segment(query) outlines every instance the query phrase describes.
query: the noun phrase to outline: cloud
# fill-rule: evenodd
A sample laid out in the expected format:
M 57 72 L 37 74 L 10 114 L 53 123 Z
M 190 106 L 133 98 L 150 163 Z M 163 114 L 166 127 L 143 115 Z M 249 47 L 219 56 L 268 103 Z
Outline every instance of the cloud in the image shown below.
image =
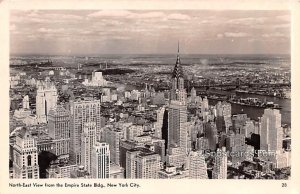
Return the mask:
M 126 10 L 102 10 L 100 11 L 94 12 L 88 15 L 87 17 L 90 18 L 110 18 L 129 19 L 143 19 L 160 18 L 164 18 L 165 16 L 166 15 L 162 12 L 157 11 L 141 12 L 134 12 Z
M 47 28 L 41 27 L 43 28 L 39 28 L 37 31 L 37 32 L 44 33 L 64 33 L 68 32 L 68 30 L 63 28 L 57 28 L 55 29 Z
M 224 37 L 224 35 L 220 33 L 218 35 L 217 33 L 217 38 L 219 38 L 219 39 Z
M 250 25 L 261 24 L 266 23 L 264 22 L 268 19 L 265 17 L 246 17 L 244 18 L 240 18 L 228 20 L 226 23 L 228 24 L 243 25 Z
M 248 33 L 240 32 L 235 33 L 237 32 L 225 32 L 224 35 L 226 37 L 230 37 L 235 38 L 246 37 L 250 35 Z
M 148 13 L 137 14 L 136 13 L 137 17 L 142 18 L 156 18 L 165 17 L 165 14 L 162 12 L 146 12 Z
M 249 41 L 247 42 L 257 42 L 262 41 L 256 38 L 252 38 L 247 40 Z
M 125 19 L 123 18 L 132 19 L 146 19 L 159 18 L 167 20 L 189 20 L 192 18 L 188 15 L 179 13 L 170 13 L 170 14 L 159 11 L 140 12 L 136 12 L 125 10 L 103 10 L 95 12 L 94 12 L 88 15 L 88 17 L 93 18 L 116 18 Z
M 177 13 L 173 13 L 175 14 L 171 14 L 167 16 L 167 19 L 172 20 L 189 20 L 192 18 L 190 16 L 183 14 Z
M 88 17 L 93 17 L 91 18 L 96 17 L 126 17 L 132 14 L 130 11 L 122 10 L 102 10 L 100 11 L 94 12 L 88 15 Z
M 255 41 L 259 44 L 263 44 L 264 41 L 277 41 L 274 37 L 279 37 L 278 39 L 289 42 L 289 29 L 290 23 L 285 20 L 288 12 L 276 11 L 265 13 L 266 12 L 240 11 L 205 11 L 167 10 L 168 11 L 156 10 L 79 10 L 74 11 L 68 10 L 40 10 L 38 11 L 15 11 L 11 12 L 10 23 L 10 28 L 13 42 L 16 47 L 29 35 L 34 35 L 26 40 L 31 40 L 32 44 L 27 41 L 25 48 L 29 48 L 33 45 L 43 45 L 55 44 L 60 45 L 59 41 L 74 41 L 74 43 L 83 43 L 77 45 L 79 50 L 86 52 L 86 48 L 93 50 L 107 47 L 111 48 L 115 47 L 120 48 L 119 45 L 123 45 L 130 52 L 135 49 L 139 52 L 149 52 L 145 47 L 154 42 L 157 48 L 157 52 L 166 52 L 168 47 L 174 40 L 183 39 L 188 40 L 192 52 L 200 52 L 197 45 L 206 41 L 210 41 L 211 43 L 207 50 L 215 48 L 219 52 L 221 48 L 228 49 L 226 45 L 228 39 L 249 44 L 253 46 L 251 42 Z M 120 52 L 117 49 L 110 52 Z
M 128 40 L 133 39 L 131 37 L 125 36 L 115 36 L 111 39 L 116 40 Z
M 288 21 L 288 23 L 291 19 L 291 16 L 289 15 L 279 15 L 281 16 L 276 16 L 276 19 L 283 21 Z
M 262 37 L 266 38 L 277 37 L 287 37 L 290 35 L 286 34 L 277 32 L 273 33 L 265 34 L 262 34 Z
M 273 28 L 290 28 L 290 23 L 281 23 L 283 24 L 279 24 L 273 25 Z

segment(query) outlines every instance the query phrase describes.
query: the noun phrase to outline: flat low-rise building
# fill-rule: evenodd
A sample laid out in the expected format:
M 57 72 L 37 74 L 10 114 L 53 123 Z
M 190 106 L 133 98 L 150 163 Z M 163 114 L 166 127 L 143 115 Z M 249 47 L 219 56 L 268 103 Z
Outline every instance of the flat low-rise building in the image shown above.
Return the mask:
M 189 178 L 189 170 L 184 169 L 180 168 L 176 168 L 175 166 L 168 166 L 164 169 L 162 169 L 158 171 L 158 178 L 161 179 L 185 179 Z
M 120 166 L 116 164 L 112 163 L 110 165 L 110 173 L 109 175 L 111 179 L 123 179 L 124 177 L 124 168 L 123 168 Z
M 48 178 L 71 178 L 71 174 L 72 172 L 76 172 L 78 170 L 78 166 L 74 164 L 62 163 L 64 164 L 54 164 L 50 166 L 47 170 L 48 174 Z

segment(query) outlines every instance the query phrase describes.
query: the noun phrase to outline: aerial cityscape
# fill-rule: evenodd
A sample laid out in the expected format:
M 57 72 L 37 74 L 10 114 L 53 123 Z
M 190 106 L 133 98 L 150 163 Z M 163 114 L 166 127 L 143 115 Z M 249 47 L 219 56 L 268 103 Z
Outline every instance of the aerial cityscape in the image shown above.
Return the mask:
M 10 80 L 9 176 L 15 179 L 67 178 L 98 179 L 290 179 L 291 163 L 291 72 L 289 48 L 290 42 L 288 12 L 280 11 L 202 11 L 127 11 L 45 11 L 18 11 L 11 13 L 11 30 Z M 107 23 L 107 28 L 91 25 L 100 20 Z M 251 28 L 247 33 L 239 31 L 240 23 Z M 200 28 L 211 32 L 196 31 Z M 162 25 L 170 25 L 161 31 Z M 271 34 L 272 29 L 277 29 L 276 33 Z M 215 24 L 223 18 L 219 26 Z M 181 28 L 186 33 L 177 32 Z M 200 36 L 207 39 L 203 43 Z M 63 18 L 59 22 L 56 18 Z

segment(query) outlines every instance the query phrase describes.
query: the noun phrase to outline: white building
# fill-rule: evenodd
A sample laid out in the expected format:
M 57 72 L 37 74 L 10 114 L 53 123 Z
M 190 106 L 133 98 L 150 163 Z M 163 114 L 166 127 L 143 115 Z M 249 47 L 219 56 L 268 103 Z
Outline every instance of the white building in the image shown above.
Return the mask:
M 126 178 L 135 179 L 157 179 L 158 177 L 158 172 L 160 168 L 160 161 L 161 159 L 159 155 L 151 151 L 147 150 L 140 150 L 135 149 L 127 151 L 126 156 Z
M 103 134 L 101 138 L 104 142 L 108 143 L 110 148 L 110 156 L 111 162 L 117 165 L 121 164 L 120 163 L 120 140 L 123 136 L 123 131 L 120 130 L 115 128 L 109 127 L 105 127 L 103 130 Z
M 59 105 L 49 111 L 48 119 L 48 123 L 49 137 L 51 137 L 52 138 L 54 143 L 55 143 L 55 147 L 54 154 L 61 157 L 63 156 L 65 157 L 69 157 L 70 143 L 70 112 L 60 105 Z
M 16 137 L 16 141 L 13 147 L 13 178 L 26 179 L 38 179 L 39 177 L 38 155 L 37 147 L 35 139 L 34 139 L 26 128 L 22 128 L 19 133 Z
M 185 102 L 175 101 L 171 101 L 169 108 L 168 117 L 168 150 L 171 146 L 175 147 L 179 147 L 186 151 L 187 149 L 187 106 L 183 103 Z
M 97 142 L 95 146 L 93 147 L 91 159 L 92 161 L 91 172 L 92 178 L 103 179 L 109 178 L 110 176 L 110 154 L 109 145 L 106 143 L 101 143 Z
M 91 162 L 92 164 L 91 158 L 92 150 L 96 143 L 96 123 L 94 122 L 89 122 L 84 124 L 83 132 L 81 135 L 81 163 L 84 167 L 87 172 L 90 173 L 91 173 Z
M 215 162 L 212 174 L 212 178 L 215 179 L 227 179 L 227 159 L 226 148 L 224 147 L 221 148 L 223 149 L 218 148 L 216 154 L 215 158 Z
M 54 84 L 48 79 L 47 78 L 45 82 L 40 82 L 38 85 L 37 93 L 36 98 L 36 112 L 38 123 L 47 123 L 48 118 L 48 114 L 50 110 L 50 109 L 54 108 L 57 104 L 58 97 L 57 90 Z
M 100 108 L 100 101 L 98 100 L 78 100 L 74 101 L 70 101 L 71 124 L 70 135 L 70 151 L 69 155 L 71 161 L 77 164 L 81 164 L 81 135 L 83 128 L 84 124 L 87 122 L 95 122 L 96 124 L 96 141 L 100 141 L 100 132 L 101 128 L 100 121 L 101 123 Z
M 22 101 L 22 108 L 17 110 L 15 110 L 14 114 L 14 118 L 17 120 L 21 120 L 19 121 L 23 120 L 22 121 L 32 113 L 29 106 L 29 98 L 27 94 L 26 97 L 25 95 Z
M 95 72 L 95 70 L 92 74 L 92 79 L 90 82 L 88 79 L 84 79 L 86 80 L 82 83 L 86 86 L 105 86 L 107 85 L 107 81 L 103 78 L 102 72 Z
M 283 130 L 281 126 L 281 115 L 278 109 L 265 109 L 263 115 L 261 119 L 261 123 L 260 144 L 260 148 L 261 150 L 270 151 L 277 151 L 282 150 L 283 132 Z
M 194 179 L 208 179 L 207 169 L 207 165 L 206 164 L 204 155 L 198 152 L 192 152 L 194 151 L 190 152 L 188 157 L 189 163 L 189 178 Z
M 162 132 L 163 120 L 165 111 L 165 107 L 163 107 L 159 108 L 156 112 L 157 116 L 157 120 L 155 124 L 155 137 L 160 138 L 162 138 Z

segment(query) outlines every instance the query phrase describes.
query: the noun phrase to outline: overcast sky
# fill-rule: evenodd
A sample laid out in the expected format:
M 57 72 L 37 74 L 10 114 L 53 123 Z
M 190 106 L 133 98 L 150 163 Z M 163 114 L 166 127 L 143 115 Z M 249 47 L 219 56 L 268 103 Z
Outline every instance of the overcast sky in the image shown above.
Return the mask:
M 290 53 L 290 13 L 287 11 L 225 11 L 191 10 L 185 11 L 145 10 L 141 11 L 123 10 L 75 11 L 60 11 L 41 10 L 37 11 L 11 11 L 10 20 L 10 49 L 12 54 L 59 54 L 63 55 L 68 54 L 72 55 L 105 54 L 142 54 L 177 53 L 177 41 L 180 41 L 181 49 L 181 53 L 186 54 L 286 54 Z

